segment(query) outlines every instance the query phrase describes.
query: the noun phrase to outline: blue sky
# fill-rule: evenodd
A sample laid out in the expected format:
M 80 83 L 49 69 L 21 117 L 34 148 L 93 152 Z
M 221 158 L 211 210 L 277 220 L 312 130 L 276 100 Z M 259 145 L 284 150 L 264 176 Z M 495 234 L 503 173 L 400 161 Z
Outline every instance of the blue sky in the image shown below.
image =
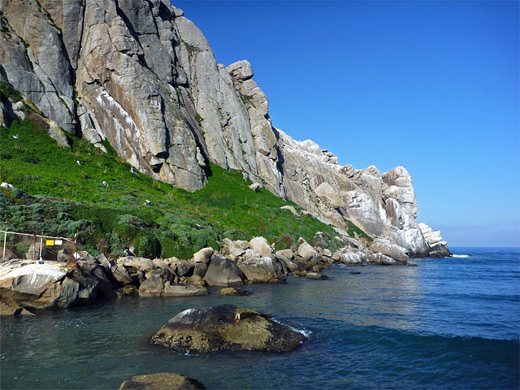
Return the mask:
M 255 79 L 269 100 L 271 117 L 274 125 L 298 140 L 311 139 L 337 155 L 342 165 L 351 164 L 357 169 L 375 165 L 383 172 L 401 164 L 411 173 L 419 205 L 419 221 L 440 230 L 450 246 L 520 246 L 520 215 L 519 12 L 518 1 L 172 1 L 202 30 L 212 47 L 218 62 L 226 65 L 242 59 L 249 59 L 255 72 Z

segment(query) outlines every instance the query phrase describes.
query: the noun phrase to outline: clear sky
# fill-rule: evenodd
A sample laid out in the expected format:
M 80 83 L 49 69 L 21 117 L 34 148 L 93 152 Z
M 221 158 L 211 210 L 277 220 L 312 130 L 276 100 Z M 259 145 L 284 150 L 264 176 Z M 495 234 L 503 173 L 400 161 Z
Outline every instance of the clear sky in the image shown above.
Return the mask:
M 184 10 L 186 16 L 202 30 L 212 47 L 218 62 L 226 65 L 242 59 L 249 59 L 255 72 L 255 79 L 268 98 L 273 125 L 299 140 L 311 139 L 337 155 L 342 165 L 351 164 L 357 169 L 375 164 L 383 173 L 401 164 L 411 173 L 419 206 L 418 220 L 440 230 L 450 246 L 520 246 L 520 182 L 519 1 L 196 1 L 176 1 L 172 4 Z

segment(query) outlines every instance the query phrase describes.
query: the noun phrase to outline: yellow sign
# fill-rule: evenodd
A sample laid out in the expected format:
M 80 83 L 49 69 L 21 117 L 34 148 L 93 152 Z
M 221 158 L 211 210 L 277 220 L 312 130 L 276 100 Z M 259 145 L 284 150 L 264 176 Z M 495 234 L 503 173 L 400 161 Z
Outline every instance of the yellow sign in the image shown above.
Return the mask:
M 54 246 L 54 240 L 46 240 L 46 246 Z

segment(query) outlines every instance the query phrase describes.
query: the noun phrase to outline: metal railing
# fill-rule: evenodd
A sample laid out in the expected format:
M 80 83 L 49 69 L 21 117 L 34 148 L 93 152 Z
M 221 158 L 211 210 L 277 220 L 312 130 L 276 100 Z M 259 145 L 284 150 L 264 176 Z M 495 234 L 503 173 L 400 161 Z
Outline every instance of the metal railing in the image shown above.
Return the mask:
M 44 260 L 42 257 L 42 252 L 44 247 L 56 247 L 63 246 L 63 242 L 68 242 L 74 244 L 74 250 L 73 255 L 71 255 L 68 261 L 72 265 L 76 264 L 77 244 L 77 237 L 75 234 L 74 238 L 58 237 L 34 234 L 16 232 L 4 231 L 0 231 L 0 233 L 4 234 L 3 240 L 2 261 L 3 263 L 5 261 L 6 257 L 7 239 L 9 235 L 32 237 L 33 239 L 32 252 L 32 260 Z M 40 240 L 40 244 L 38 250 L 38 255 L 36 259 L 36 243 L 38 238 Z M 44 238 L 45 240 L 45 245 L 44 244 Z

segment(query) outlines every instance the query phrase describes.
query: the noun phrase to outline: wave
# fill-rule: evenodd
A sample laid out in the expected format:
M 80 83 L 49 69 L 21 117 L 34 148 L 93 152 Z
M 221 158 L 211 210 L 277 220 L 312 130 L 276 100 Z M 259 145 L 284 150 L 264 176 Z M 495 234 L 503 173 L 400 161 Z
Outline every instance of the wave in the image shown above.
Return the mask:
M 453 257 L 456 258 L 466 258 L 471 257 L 471 255 L 467 255 L 463 254 L 464 255 L 458 255 L 454 254 Z
M 284 325 L 288 327 L 294 331 L 299 333 L 303 335 L 308 338 L 309 338 L 312 333 L 312 331 L 311 330 L 303 329 L 299 329 L 292 326 L 288 324 L 285 324 L 273 317 L 270 318 L 275 322 L 279 324 Z

